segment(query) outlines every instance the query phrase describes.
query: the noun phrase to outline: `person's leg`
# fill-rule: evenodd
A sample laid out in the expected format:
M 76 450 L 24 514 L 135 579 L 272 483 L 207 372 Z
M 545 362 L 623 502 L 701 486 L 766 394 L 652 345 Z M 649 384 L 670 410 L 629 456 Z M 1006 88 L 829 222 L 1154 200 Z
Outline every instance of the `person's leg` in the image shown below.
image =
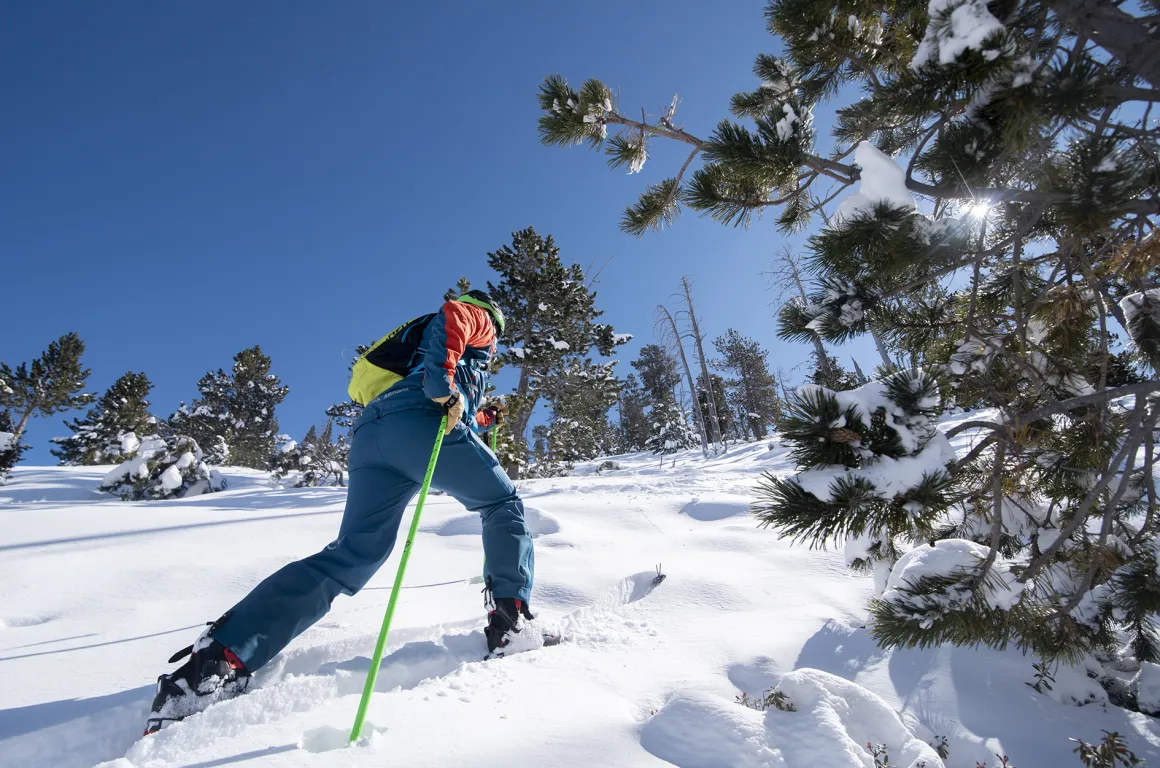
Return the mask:
M 461 425 L 446 437 L 434 475 L 432 485 L 450 494 L 469 510 L 479 512 L 482 520 L 482 534 L 485 559 L 484 576 L 488 581 L 496 598 L 516 598 L 528 604 L 533 583 L 534 569 L 534 553 L 532 540 L 525 521 L 523 504 L 513 484 L 495 457 L 475 434 Z
M 265 664 L 295 637 L 325 615 L 335 597 L 340 593 L 352 595 L 362 588 L 387 559 L 395 543 L 404 508 L 417 491 L 419 483 L 383 462 L 380 447 L 384 425 L 382 420 L 362 425 L 354 435 L 351 450 L 348 496 L 338 538 L 316 554 L 285 566 L 263 581 L 232 609 L 213 637 L 235 653 L 251 673 Z
M 486 561 L 484 578 L 490 578 L 494 596 L 498 598 L 518 598 L 526 603 L 529 599 L 533 581 L 534 561 L 532 541 L 524 520 L 523 505 L 514 486 L 495 457 L 475 434 L 460 423 L 444 438 L 433 476 L 432 487 L 447 492 L 471 511 L 479 512 L 483 522 L 483 545 Z M 406 434 L 408 441 L 393 440 L 385 436 L 382 441 L 382 454 L 386 463 L 418 483 L 423 479 L 442 415 L 439 407 L 432 402 L 421 406 L 393 413 L 382 421 L 390 421 L 390 434 Z

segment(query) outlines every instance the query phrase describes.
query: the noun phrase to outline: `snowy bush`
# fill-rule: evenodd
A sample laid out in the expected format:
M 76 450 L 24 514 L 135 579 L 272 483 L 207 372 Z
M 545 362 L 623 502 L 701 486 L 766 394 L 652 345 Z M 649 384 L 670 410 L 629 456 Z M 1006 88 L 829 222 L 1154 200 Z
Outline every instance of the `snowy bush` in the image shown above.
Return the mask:
M 206 465 L 196 441 L 186 436 L 165 437 L 153 435 L 140 440 L 131 432 L 123 437 L 122 450 L 133 457 L 108 472 L 98 489 L 118 496 L 124 500 L 152 500 L 179 498 L 224 490 L 226 483 L 221 474 Z
M 332 442 L 332 421 L 328 423 L 321 436 L 317 435 L 315 427 L 311 427 L 301 443 L 294 441 L 286 435 L 277 435 L 275 452 L 271 462 L 271 484 L 280 487 L 290 487 L 345 486 L 345 476 L 349 450 L 344 437 L 340 436 L 337 442 Z

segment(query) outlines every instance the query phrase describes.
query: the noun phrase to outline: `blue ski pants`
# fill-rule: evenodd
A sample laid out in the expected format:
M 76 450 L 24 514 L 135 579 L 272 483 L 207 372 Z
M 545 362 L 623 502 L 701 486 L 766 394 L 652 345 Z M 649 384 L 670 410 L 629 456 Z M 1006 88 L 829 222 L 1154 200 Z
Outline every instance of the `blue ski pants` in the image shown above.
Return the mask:
M 260 583 L 232 609 L 213 637 L 237 654 L 251 673 L 263 666 L 298 635 L 325 615 L 337 594 L 353 595 L 360 590 L 386 561 L 395 544 L 405 508 L 421 487 L 442 414 L 441 408 L 414 389 L 390 390 L 366 408 L 355 424 L 349 460 L 349 486 L 347 500 L 337 539 L 315 554 L 285 566 Z M 494 455 L 462 421 L 444 439 L 431 484 L 481 515 L 485 571 L 495 597 L 514 597 L 528 602 L 532 586 L 534 565 L 533 545 L 525 521 L 522 501 Z

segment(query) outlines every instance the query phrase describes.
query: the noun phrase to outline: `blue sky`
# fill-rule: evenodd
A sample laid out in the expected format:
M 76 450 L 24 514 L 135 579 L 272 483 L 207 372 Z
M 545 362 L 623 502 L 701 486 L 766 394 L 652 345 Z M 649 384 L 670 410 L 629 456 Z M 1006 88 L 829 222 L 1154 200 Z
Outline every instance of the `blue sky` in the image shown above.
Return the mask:
M 161 417 L 196 396 L 195 382 L 207 370 L 228 366 L 235 351 L 260 343 L 291 392 L 279 412 L 282 430 L 298 437 L 344 394 L 351 348 L 434 306 L 461 273 L 480 284 L 490 277 L 484 256 L 526 225 L 554 235 L 565 259 L 586 265 L 610 258 L 597 291 L 608 323 L 637 337 L 620 355 L 622 376 L 640 343 L 652 341 L 654 306 L 670 301 L 683 273 L 695 281 L 703 330 L 710 339 L 732 326 L 766 344 L 774 367 L 805 361 L 809 348 L 777 342 L 764 269 L 783 241 L 770 220 L 741 231 L 686 213 L 672 230 L 636 239 L 617 230 L 620 213 L 648 183 L 675 173 L 684 150 L 654 141 L 654 156 L 639 176 L 608 169 L 602 157 L 585 148 L 547 148 L 537 142 L 535 92 L 544 75 L 558 71 L 575 83 L 596 76 L 618 89 L 625 111 L 657 113 L 678 92 L 682 100 L 677 122 L 703 136 L 726 114 L 729 96 L 757 85 L 750 69 L 754 55 L 777 47 L 764 28 L 761 1 L 696 2 L 496 3 L 269 2 L 145 3 L 47 2 L 10 4 L 0 31 L 0 70 L 6 73 L 0 142 L 0 245 L 6 321 L 0 325 L 0 358 L 11 365 L 36 356 L 51 339 L 74 329 L 87 341 L 91 391 L 101 391 L 126 370 L 145 370 L 154 382 L 153 409 Z M 49 463 L 47 438 L 64 433 L 59 418 L 34 420 L 26 462 Z M 828 114 L 819 111 L 818 129 L 825 134 Z

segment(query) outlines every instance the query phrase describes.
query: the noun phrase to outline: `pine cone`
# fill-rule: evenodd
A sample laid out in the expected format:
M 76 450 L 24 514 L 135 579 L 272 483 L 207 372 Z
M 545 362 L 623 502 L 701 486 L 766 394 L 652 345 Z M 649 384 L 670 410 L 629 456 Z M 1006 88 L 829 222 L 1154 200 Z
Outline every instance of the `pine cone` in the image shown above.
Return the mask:
M 846 444 L 857 442 L 861 440 L 861 435 L 848 428 L 836 428 L 830 430 L 827 434 L 827 440 L 831 442 Z

